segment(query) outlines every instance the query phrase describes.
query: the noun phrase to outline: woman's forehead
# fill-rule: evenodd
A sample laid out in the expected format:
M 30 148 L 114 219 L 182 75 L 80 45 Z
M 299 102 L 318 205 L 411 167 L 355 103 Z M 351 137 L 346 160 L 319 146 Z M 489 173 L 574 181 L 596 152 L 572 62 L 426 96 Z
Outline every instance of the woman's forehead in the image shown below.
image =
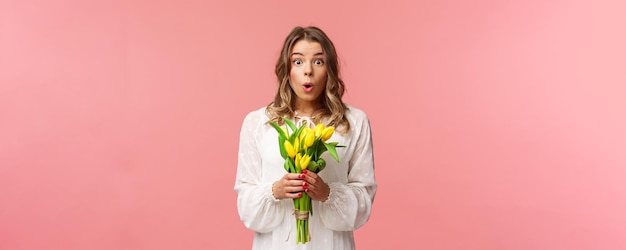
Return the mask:
M 323 49 L 320 43 L 315 41 L 301 40 L 296 42 L 292 48 L 291 53 L 291 55 L 315 55 L 322 54 L 323 56 Z

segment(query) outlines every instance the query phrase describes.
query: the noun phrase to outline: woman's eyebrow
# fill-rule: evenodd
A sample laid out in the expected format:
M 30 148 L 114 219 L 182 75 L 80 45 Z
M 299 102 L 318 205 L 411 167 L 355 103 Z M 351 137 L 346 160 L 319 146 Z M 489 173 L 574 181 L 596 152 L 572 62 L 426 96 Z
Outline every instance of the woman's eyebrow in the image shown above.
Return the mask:
M 300 56 L 304 56 L 304 54 L 300 52 L 294 52 L 290 55 L 293 56 L 297 55 Z M 315 56 L 324 55 L 324 53 L 322 52 L 318 52 L 313 55 Z

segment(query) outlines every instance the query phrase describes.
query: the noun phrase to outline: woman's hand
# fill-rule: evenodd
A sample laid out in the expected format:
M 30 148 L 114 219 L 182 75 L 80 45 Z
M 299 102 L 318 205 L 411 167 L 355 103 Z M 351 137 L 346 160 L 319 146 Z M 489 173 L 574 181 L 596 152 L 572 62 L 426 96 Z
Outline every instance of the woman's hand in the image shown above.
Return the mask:
M 292 199 L 297 198 L 302 196 L 302 191 L 304 191 L 307 185 L 303 179 L 305 178 L 305 174 L 295 174 L 289 173 L 284 175 L 281 179 L 273 183 L 272 188 L 272 192 L 273 196 L 277 199 L 284 199 L 288 198 Z
M 330 189 L 329 185 L 325 183 L 321 177 L 315 173 L 303 169 L 303 173 L 305 174 L 303 186 L 304 191 L 310 196 L 312 200 L 321 201 L 323 202 L 327 200 L 330 194 Z

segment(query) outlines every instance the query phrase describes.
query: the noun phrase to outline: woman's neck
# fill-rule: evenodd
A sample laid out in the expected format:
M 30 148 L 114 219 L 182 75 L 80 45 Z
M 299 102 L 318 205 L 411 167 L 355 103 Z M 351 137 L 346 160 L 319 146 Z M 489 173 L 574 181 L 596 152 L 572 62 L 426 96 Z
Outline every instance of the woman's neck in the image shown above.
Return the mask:
M 321 105 L 316 103 L 308 103 L 304 104 L 296 105 L 295 110 L 296 114 L 302 116 L 313 117 L 317 111 L 321 108 Z
M 295 112 L 297 116 L 300 116 L 313 117 L 315 113 L 315 110 L 308 110 L 304 111 L 300 109 L 296 109 Z

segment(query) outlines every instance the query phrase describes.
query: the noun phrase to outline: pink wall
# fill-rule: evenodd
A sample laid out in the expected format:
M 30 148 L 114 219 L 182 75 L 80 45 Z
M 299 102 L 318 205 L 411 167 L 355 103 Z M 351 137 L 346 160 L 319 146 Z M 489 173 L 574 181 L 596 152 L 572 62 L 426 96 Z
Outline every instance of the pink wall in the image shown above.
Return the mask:
M 284 37 L 294 25 L 317 25 L 328 31 L 342 58 L 348 91 L 346 101 L 369 112 L 374 131 L 377 174 L 380 186 L 370 223 L 356 232 L 358 249 L 511 249 L 626 249 L 626 60 L 625 3 L 621 1 L 392 1 L 372 2 L 238 1 L 29 1 L 3 0 L 0 4 L 0 249 L 249 249 L 253 235 L 238 220 L 233 189 L 239 127 L 245 114 L 270 102 L 274 90 L 273 65 Z

